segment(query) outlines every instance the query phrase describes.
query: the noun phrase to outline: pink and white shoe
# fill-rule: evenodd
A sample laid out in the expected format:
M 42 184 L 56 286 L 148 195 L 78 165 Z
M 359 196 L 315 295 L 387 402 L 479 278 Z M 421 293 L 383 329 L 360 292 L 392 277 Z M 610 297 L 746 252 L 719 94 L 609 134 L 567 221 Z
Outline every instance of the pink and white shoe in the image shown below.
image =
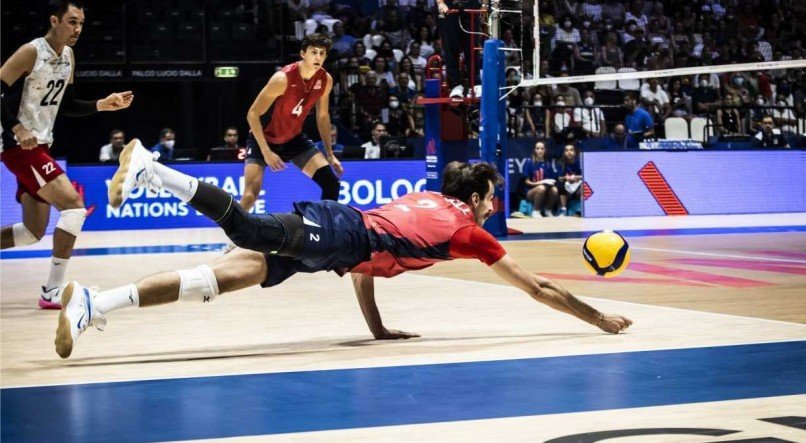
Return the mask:
M 54 310 L 59 310 L 62 308 L 61 301 L 62 294 L 67 285 L 66 284 L 52 288 L 49 290 L 44 286 L 42 286 L 42 292 L 38 304 L 41 309 Z

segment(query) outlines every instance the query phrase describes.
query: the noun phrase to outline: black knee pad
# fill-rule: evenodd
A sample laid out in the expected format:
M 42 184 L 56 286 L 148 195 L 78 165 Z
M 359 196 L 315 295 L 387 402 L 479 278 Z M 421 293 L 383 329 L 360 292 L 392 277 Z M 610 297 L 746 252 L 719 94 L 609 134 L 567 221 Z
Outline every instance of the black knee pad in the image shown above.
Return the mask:
M 323 200 L 338 200 L 339 190 L 339 180 L 329 165 L 317 169 L 312 178 L 320 187 L 322 189 L 321 198 Z
M 277 218 L 270 214 L 263 215 L 247 214 L 240 206 L 235 205 L 227 216 L 225 221 L 219 224 L 233 243 L 239 247 L 266 253 L 272 253 L 280 249 L 286 241 L 287 234 L 283 225 Z

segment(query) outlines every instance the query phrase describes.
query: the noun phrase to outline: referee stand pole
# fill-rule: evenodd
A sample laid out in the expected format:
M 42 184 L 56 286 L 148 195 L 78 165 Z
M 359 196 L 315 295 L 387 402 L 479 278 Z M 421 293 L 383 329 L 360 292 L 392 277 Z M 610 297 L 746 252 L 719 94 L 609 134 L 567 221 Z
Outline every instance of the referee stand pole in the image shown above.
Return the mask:
M 480 115 L 480 142 L 481 160 L 487 162 L 495 164 L 504 181 L 503 186 L 495 188 L 493 215 L 489 218 L 484 227 L 488 232 L 497 237 L 506 236 L 508 232 L 506 218 L 509 206 L 508 179 L 508 168 L 506 114 L 506 101 L 500 99 L 503 94 L 502 89 L 505 85 L 505 60 L 504 53 L 501 49 L 503 45 L 500 40 L 492 38 L 485 41 L 483 54 L 482 89 Z

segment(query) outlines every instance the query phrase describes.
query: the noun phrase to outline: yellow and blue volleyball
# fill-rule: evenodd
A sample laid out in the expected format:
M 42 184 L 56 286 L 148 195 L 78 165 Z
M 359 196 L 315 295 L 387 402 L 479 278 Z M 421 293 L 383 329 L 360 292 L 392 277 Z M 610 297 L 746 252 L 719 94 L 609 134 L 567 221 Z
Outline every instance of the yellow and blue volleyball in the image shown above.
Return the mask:
M 624 271 L 627 267 L 630 261 L 630 252 L 628 242 L 618 232 L 607 230 L 590 235 L 583 245 L 583 260 L 587 268 L 594 274 L 608 278 L 615 277 Z

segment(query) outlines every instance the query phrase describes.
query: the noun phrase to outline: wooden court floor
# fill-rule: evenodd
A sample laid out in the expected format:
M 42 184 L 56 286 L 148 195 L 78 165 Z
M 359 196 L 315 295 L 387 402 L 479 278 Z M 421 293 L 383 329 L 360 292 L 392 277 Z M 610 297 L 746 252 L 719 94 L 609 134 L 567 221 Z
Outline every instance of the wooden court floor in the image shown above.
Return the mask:
M 628 428 L 732 428 L 741 434 L 698 436 L 655 436 L 623 441 L 739 441 L 735 438 L 777 438 L 781 441 L 806 441 L 804 425 L 776 425 L 762 419 L 806 415 L 806 353 L 801 345 L 806 337 L 806 235 L 801 228 L 696 234 L 682 230 L 662 231 L 646 226 L 629 238 L 632 254 L 631 266 L 620 277 L 606 280 L 588 274 L 580 260 L 581 237 L 572 235 L 551 238 L 539 229 L 503 243 L 508 252 L 529 269 L 552 278 L 600 309 L 630 316 L 636 323 L 628 333 L 610 337 L 575 319 L 545 307 L 502 282 L 483 265 L 465 259 L 439 264 L 424 271 L 378 282 L 376 290 L 379 307 L 388 327 L 418 332 L 422 338 L 398 342 L 371 341 L 348 279 L 329 274 L 299 275 L 274 289 L 252 288 L 219 297 L 213 304 L 181 303 L 152 308 L 124 310 L 111 314 L 106 332 L 87 330 L 69 360 L 58 359 L 53 346 L 57 314 L 36 309 L 37 288 L 44 278 L 48 258 L 3 258 L 0 262 L 0 381 L 2 385 L 4 441 L 31 441 L 54 435 L 34 426 L 13 432 L 9 428 L 37 419 L 19 405 L 49 396 L 26 390 L 89 386 L 107 396 L 127 386 L 123 381 L 146 383 L 205 380 L 206 389 L 235 375 L 334 374 L 340 371 L 377 371 L 366 380 L 326 399 L 343 405 L 345 394 L 356 411 L 335 418 L 303 407 L 283 426 L 250 428 L 227 417 L 165 425 L 165 433 L 133 433 L 121 441 L 136 441 L 232 438 L 253 441 L 486 441 L 503 438 L 515 441 L 546 441 L 568 435 Z M 676 349 L 693 351 L 689 393 L 669 402 L 628 400 L 619 392 L 552 379 L 537 379 L 530 386 L 555 383 L 559 393 L 572 397 L 590 391 L 603 402 L 586 410 L 583 400 L 570 402 L 566 409 L 532 409 L 532 402 L 519 403 L 507 389 L 516 390 L 519 377 L 503 379 L 495 390 L 506 399 L 500 408 L 485 409 L 483 400 L 447 394 L 427 401 L 436 406 L 442 397 L 457 400 L 421 417 L 411 410 L 388 418 L 382 413 L 359 412 L 364 398 L 380 395 L 378 385 L 410 397 L 411 383 L 397 391 L 391 387 L 401 376 L 384 373 L 412 368 L 418 381 L 422 368 L 455 369 L 452 365 L 515 364 L 534 361 L 536 367 L 563 359 L 621 356 L 617 363 L 570 364 L 573 368 L 613 364 L 627 372 L 653 361 L 679 361 Z M 76 247 L 95 253 L 77 256 L 70 262 L 70 278 L 102 289 L 125 284 L 156 272 L 190 267 L 216 258 L 220 252 L 160 252 L 159 245 L 176 245 L 177 234 L 169 231 L 150 231 L 139 237 L 90 232 Z M 747 346 L 748 354 L 769 356 L 769 362 L 754 362 L 760 371 L 737 374 L 759 381 L 758 392 L 737 394 L 701 377 L 697 367 L 731 361 L 736 346 Z M 214 245 L 224 240 L 216 230 L 183 231 L 183 244 Z M 75 428 L 64 440 L 116 441 L 102 432 Z M 152 417 L 160 430 L 158 412 L 147 410 L 146 403 L 130 400 L 139 418 Z M 224 408 L 227 401 L 215 396 L 193 399 L 193 404 Z M 66 415 L 75 422 L 90 421 L 93 415 L 82 407 Z M 319 386 L 312 397 L 335 386 L 316 380 L 298 386 Z M 768 387 L 768 381 L 793 375 L 795 382 Z M 625 363 L 653 352 L 662 353 L 638 364 Z M 717 348 L 725 358 L 696 354 Z M 218 420 L 221 427 L 206 433 L 204 424 Z M 731 373 L 744 362 L 712 371 Z M 483 383 L 478 373 L 463 384 Z M 143 244 L 158 248 L 140 251 L 130 246 Z M 451 390 L 452 382 L 442 381 L 437 388 Z M 494 375 L 509 369 L 481 368 Z M 189 400 L 166 394 L 168 402 Z M 643 399 L 642 386 L 631 398 Z M 268 413 L 256 405 L 249 413 Z M 297 422 L 308 410 L 310 420 Z M 787 368 L 783 377 L 775 368 Z

